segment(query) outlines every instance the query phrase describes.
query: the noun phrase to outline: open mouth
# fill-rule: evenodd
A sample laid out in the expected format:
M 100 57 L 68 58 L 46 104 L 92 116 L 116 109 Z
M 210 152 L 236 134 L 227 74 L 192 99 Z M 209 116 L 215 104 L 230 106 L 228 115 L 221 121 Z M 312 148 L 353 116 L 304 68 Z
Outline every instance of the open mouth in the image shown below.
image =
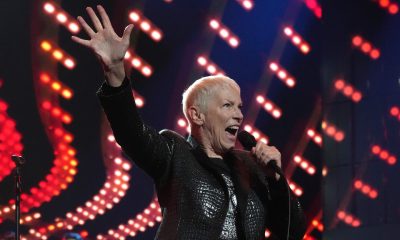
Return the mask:
M 226 131 L 232 135 L 236 135 L 236 134 L 238 131 L 239 127 L 237 126 L 232 126 L 228 127 L 224 130 Z

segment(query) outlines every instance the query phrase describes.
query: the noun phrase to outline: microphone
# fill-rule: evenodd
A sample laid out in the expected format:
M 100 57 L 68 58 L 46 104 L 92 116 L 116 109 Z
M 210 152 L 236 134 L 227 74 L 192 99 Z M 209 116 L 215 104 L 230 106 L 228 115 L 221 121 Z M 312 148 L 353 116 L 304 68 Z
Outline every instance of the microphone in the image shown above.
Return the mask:
M 240 131 L 238 134 L 238 139 L 240 143 L 241 143 L 245 150 L 251 151 L 252 148 L 256 146 L 257 142 L 254 136 L 249 133 L 250 132 L 244 131 Z M 281 170 L 278 166 L 275 160 L 271 159 L 266 166 L 268 168 L 281 175 L 282 175 L 282 171 Z
M 25 163 L 25 159 L 21 156 L 17 155 L 12 155 L 11 158 L 17 166 L 23 165 Z

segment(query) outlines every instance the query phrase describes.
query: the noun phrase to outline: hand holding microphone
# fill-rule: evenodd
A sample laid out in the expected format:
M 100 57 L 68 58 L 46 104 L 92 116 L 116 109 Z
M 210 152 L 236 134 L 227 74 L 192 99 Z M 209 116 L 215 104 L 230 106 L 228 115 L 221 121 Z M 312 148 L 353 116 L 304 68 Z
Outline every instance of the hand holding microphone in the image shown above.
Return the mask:
M 246 131 L 242 131 L 238 133 L 238 138 L 241 143 L 245 149 L 251 152 L 255 157 L 258 163 L 263 166 L 266 166 L 267 169 L 273 170 L 276 174 L 276 180 L 279 180 L 280 176 L 278 175 L 283 174 L 281 168 L 281 155 L 277 148 L 273 146 L 269 146 L 261 141 L 257 142 L 255 138 L 251 134 Z

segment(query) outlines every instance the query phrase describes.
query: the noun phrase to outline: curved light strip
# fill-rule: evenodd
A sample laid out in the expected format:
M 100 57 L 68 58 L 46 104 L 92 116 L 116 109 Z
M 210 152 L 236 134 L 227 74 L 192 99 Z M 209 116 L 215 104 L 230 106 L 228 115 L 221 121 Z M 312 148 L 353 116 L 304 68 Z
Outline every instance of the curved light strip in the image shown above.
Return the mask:
M 58 218 L 52 223 L 29 230 L 29 237 L 44 239 L 60 230 L 66 230 L 64 229 L 72 230 L 77 224 L 82 225 L 89 220 L 94 220 L 97 215 L 102 215 L 108 210 L 112 209 L 115 204 L 119 203 L 120 199 L 125 196 L 126 192 L 129 188 L 129 183 L 130 177 L 128 173 L 131 168 L 131 163 L 123 159 L 120 147 L 115 141 L 115 139 L 111 133 L 110 129 L 108 129 L 107 137 L 103 137 L 103 146 L 105 146 L 104 155 L 107 158 L 105 162 L 111 162 L 111 165 L 108 165 L 107 174 L 107 179 L 103 186 L 96 195 L 93 196 L 91 200 L 87 201 L 84 205 L 77 207 L 74 213 L 68 212 L 63 219 Z
M 143 212 L 139 214 L 134 218 L 128 220 L 126 224 L 122 224 L 118 226 L 118 229 L 111 229 L 107 231 L 108 235 L 100 235 L 102 234 L 97 235 L 96 239 L 101 240 L 108 240 L 113 239 L 120 240 L 124 240 L 128 235 L 132 237 L 136 236 L 137 232 L 139 231 L 143 232 L 146 231 L 147 227 L 152 227 L 156 225 L 156 222 L 161 222 L 162 218 L 161 215 L 161 211 L 158 200 L 155 196 L 149 205 Z
M 67 189 L 68 185 L 72 182 L 77 172 L 78 161 L 75 157 L 77 151 L 69 145 L 73 140 L 73 135 L 69 133 L 63 128 L 61 119 L 47 111 L 42 109 L 39 110 L 41 117 L 51 143 L 53 146 L 55 158 L 53 161 L 54 165 L 51 169 L 49 174 L 45 176 L 44 180 L 40 181 L 37 187 L 32 187 L 30 190 L 30 194 L 25 193 L 21 194 L 21 213 L 27 213 L 32 208 L 40 207 L 45 202 L 49 202 L 54 196 L 58 196 L 62 190 Z M 9 200 L 9 206 L 0 207 L 0 217 L 7 217 L 14 212 L 14 200 Z M 61 109 L 56 102 L 52 101 L 52 106 Z M 40 99 L 42 96 L 38 96 Z
M 14 168 L 16 164 L 11 160 L 10 156 L 14 154 L 20 155 L 23 149 L 23 146 L 21 142 L 21 134 L 16 130 L 15 126 L 16 124 L 14 120 L 9 117 L 7 113 L 8 105 L 6 102 L 0 99 L 0 181 L 2 181 L 5 177 L 9 175 Z M 0 214 L 1 216 L 1 209 Z

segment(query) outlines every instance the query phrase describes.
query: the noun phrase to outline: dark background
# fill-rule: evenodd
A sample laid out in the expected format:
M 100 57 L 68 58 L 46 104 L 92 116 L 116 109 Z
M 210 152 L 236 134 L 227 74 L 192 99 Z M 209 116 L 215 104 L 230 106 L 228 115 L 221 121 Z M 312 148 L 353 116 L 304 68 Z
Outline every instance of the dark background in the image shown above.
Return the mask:
M 141 31 L 135 30 L 131 37 L 131 47 L 154 68 L 154 74 L 148 79 L 135 70 L 130 73 L 134 89 L 147 100 L 140 112 L 145 121 L 157 129 L 169 128 L 185 134 L 175 123 L 181 116 L 181 94 L 194 80 L 208 74 L 196 63 L 198 55 L 205 54 L 241 86 L 244 105 L 245 122 L 255 126 L 270 138 L 270 143 L 281 149 L 286 176 L 302 187 L 304 192 L 300 199 L 310 224 L 323 210 L 323 220 L 326 230 L 326 239 L 343 239 L 354 234 L 364 234 L 361 239 L 374 239 L 370 232 L 385 232 L 399 225 L 398 164 L 390 166 L 370 154 L 371 144 L 379 144 L 399 157 L 399 121 L 388 115 L 389 108 L 399 103 L 398 61 L 399 51 L 398 15 L 390 15 L 374 1 L 321 1 L 324 13 L 322 20 L 316 17 L 301 0 L 255 1 L 255 8 L 248 12 L 233 0 L 175 1 L 168 3 L 161 0 L 137 1 L 60 1 L 61 7 L 73 17 L 82 16 L 89 21 L 84 7 L 101 4 L 106 8 L 117 34 L 121 34 L 128 21 L 129 9 L 138 9 L 163 31 L 164 38 L 157 44 Z M 102 126 L 107 125 L 95 94 L 103 79 L 101 68 L 95 56 L 88 50 L 70 40 L 71 33 L 42 11 L 43 1 L 13 1 L 0 1 L 0 76 L 1 80 L 0 96 L 9 106 L 7 112 L 16 122 L 16 128 L 22 135 L 23 153 L 27 160 L 23 170 L 24 192 L 37 185 L 50 170 L 53 165 L 52 139 L 48 137 L 48 128 L 46 119 L 39 109 L 39 100 L 45 95 L 50 97 L 73 116 L 73 123 L 63 126 L 75 136 L 72 145 L 77 151 L 78 173 L 68 189 L 33 211 L 42 213 L 41 220 L 22 230 L 43 226 L 82 205 L 100 190 L 105 181 L 107 161 L 102 154 Z M 112 209 L 81 226 L 77 225 L 74 231 L 88 230 L 90 239 L 116 228 L 143 211 L 153 197 L 153 183 L 141 170 L 134 166 L 131 171 L 130 187 L 125 197 Z M 315 128 L 321 133 L 320 123 L 324 118 L 345 131 L 345 140 L 339 144 L 325 135 L 323 149 L 306 137 L 307 128 Z M 39 82 L 38 77 L 41 70 L 50 71 L 75 92 L 71 100 L 61 99 L 50 91 L 38 90 Z M 72 70 L 67 69 L 42 52 L 38 42 L 48 38 L 77 60 L 77 66 Z M 356 105 L 333 90 L 332 81 L 338 76 L 343 77 L 364 93 L 364 99 Z M 210 29 L 208 22 L 211 17 L 217 17 L 240 38 L 240 47 L 233 49 Z M 355 33 L 363 35 L 381 50 L 381 57 L 375 62 L 351 46 L 351 38 Z M 311 45 L 311 52 L 305 56 L 283 35 L 283 27 L 290 25 Z M 298 80 L 293 90 L 285 86 L 268 68 L 269 62 L 275 60 Z M 379 198 L 372 200 L 352 190 L 352 181 L 357 176 L 379 189 Z M 258 93 L 270 99 L 282 109 L 283 115 L 278 121 L 262 109 L 254 100 Z M 349 199 L 344 209 L 362 220 L 361 228 L 353 228 L 336 220 L 336 211 L 343 206 L 343 199 Z M 292 160 L 295 153 L 300 153 L 317 167 L 317 172 L 313 177 L 295 166 Z M 4 207 L 13 196 L 13 178 L 10 174 L 0 184 L 0 205 Z M 157 231 L 155 226 L 137 234 L 136 239 L 152 239 Z M 320 240 L 324 234 L 309 227 L 309 235 Z M 11 221 L 4 218 L 0 228 L 3 232 L 9 230 Z M 323 164 L 329 169 L 327 177 L 323 182 L 321 173 Z M 79 37 L 87 38 L 82 30 Z M 58 239 L 63 231 L 53 236 Z

